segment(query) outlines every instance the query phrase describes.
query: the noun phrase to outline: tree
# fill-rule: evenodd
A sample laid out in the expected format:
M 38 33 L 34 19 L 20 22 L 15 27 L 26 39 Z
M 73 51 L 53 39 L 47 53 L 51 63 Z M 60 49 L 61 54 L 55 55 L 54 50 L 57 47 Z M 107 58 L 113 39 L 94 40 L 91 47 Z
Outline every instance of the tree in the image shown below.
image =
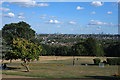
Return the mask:
M 21 59 L 24 63 L 22 63 L 20 64 L 26 68 L 28 72 L 30 71 L 29 68 L 29 62 L 30 62 L 36 59 L 39 60 L 39 55 L 40 55 L 42 50 L 40 44 L 39 46 L 36 44 L 32 43 L 28 40 L 22 39 L 18 39 L 17 37 L 17 40 L 13 39 L 12 51 L 11 49 L 10 53 L 16 57 L 13 58 L 17 59 Z
M 2 36 L 7 43 L 7 44 L 11 45 L 9 44 L 12 44 L 13 40 L 12 42 L 13 38 L 15 39 L 19 38 L 23 38 L 27 40 L 31 39 L 35 37 L 35 32 L 32 28 L 31 30 L 31 26 L 25 22 L 22 21 L 22 22 L 17 23 L 5 24 L 5 26 L 3 26 L 2 31 Z
M 84 45 L 84 42 L 80 42 L 76 43 L 73 47 L 72 45 L 72 53 L 73 51 L 72 55 L 77 56 L 86 56 L 87 55 L 86 52 Z
M 96 44 L 96 52 L 95 56 L 105 56 L 105 54 L 102 46 L 98 41 Z
M 2 62 L 5 61 L 3 60 L 8 58 L 6 58 L 6 54 L 8 54 L 9 53 L 11 48 L 9 47 L 11 46 L 8 46 L 4 39 L 0 38 L 0 49 L 1 55 L 0 53 L 0 58 L 2 58 Z
M 85 45 L 84 45 L 89 56 L 95 56 L 96 52 L 97 52 L 96 49 L 97 49 L 96 44 L 96 40 L 92 38 L 89 38 L 85 41 Z
M 68 56 L 69 54 L 70 48 L 72 47 L 66 46 L 60 46 L 56 49 L 55 53 L 57 54 L 54 55 L 59 56 Z
M 113 57 L 120 57 L 120 42 L 118 41 L 119 42 L 114 42 L 110 43 L 110 45 L 105 49 L 106 55 L 106 56 Z

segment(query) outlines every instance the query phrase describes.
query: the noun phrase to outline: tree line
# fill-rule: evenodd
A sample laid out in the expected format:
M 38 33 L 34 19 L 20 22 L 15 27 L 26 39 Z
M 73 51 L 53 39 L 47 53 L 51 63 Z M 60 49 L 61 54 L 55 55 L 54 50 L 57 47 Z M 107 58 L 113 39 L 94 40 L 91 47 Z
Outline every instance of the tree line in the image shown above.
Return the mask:
M 115 42 L 111 42 L 108 44 L 102 44 L 102 43 L 98 41 L 93 38 L 89 38 L 84 41 L 77 42 L 77 43 L 72 46 L 57 46 L 49 45 L 41 44 L 43 48 L 43 51 L 41 55 L 48 56 L 93 56 L 104 57 L 102 56 L 111 57 L 120 57 L 120 43 L 119 41 Z

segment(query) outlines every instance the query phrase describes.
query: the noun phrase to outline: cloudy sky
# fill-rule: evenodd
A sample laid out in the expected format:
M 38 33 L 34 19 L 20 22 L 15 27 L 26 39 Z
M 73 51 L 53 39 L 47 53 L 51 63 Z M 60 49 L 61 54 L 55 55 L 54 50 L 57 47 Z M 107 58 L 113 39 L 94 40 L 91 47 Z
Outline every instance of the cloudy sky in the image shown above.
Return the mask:
M 7 24 L 22 21 L 24 21 L 31 25 L 32 29 L 33 29 L 37 32 L 35 33 L 51 33 L 49 34 L 55 33 L 74 34 L 89 34 L 96 33 L 96 34 L 104 32 L 103 33 L 117 34 L 118 32 L 118 3 L 116 2 L 102 2 L 98 1 L 88 2 L 43 2 L 38 2 L 30 0 L 27 0 L 27 2 L 23 1 L 25 0 L 20 0 L 23 2 L 0 2 L 0 5 L 2 5 L 2 7 L 0 7 L 0 11 L 2 11 L 0 14 L 1 17 L 2 15 L 2 23 L 3 27 L 6 23 Z M 0 27 L 1 30 L 3 28 L 1 27 Z

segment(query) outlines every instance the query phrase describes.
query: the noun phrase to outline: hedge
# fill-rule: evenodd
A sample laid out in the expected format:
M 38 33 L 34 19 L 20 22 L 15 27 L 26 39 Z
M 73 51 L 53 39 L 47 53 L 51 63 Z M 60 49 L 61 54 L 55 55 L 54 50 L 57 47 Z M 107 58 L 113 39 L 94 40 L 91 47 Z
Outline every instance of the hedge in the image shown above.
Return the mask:
M 101 61 L 99 58 L 95 58 L 94 60 L 93 58 L 94 64 L 98 65 Z
M 120 58 L 107 58 L 107 64 L 112 65 L 120 65 Z

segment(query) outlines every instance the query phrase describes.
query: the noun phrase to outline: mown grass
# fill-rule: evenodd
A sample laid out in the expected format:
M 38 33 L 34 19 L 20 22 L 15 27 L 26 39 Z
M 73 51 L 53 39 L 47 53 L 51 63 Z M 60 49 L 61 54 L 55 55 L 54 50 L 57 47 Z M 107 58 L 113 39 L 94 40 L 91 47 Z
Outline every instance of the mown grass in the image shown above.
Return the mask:
M 76 79 L 83 78 L 93 78 L 91 79 L 96 78 L 114 78 L 114 76 L 113 75 L 118 72 L 118 66 L 111 66 L 107 65 L 103 68 L 99 68 L 99 66 L 93 65 L 88 66 L 82 65 L 74 65 L 76 66 L 71 65 L 55 66 L 56 65 L 49 66 L 45 65 L 47 66 L 42 65 L 40 66 L 30 66 L 30 70 L 32 71 L 28 72 L 25 72 L 25 68 L 21 66 L 13 65 L 8 65 L 8 67 L 14 68 L 10 70 L 3 70 L 3 74 L 6 75 L 16 75 L 21 76 L 32 77 L 49 78 L 72 78 Z M 44 60 L 44 57 L 42 57 L 43 61 L 42 60 L 38 61 L 30 62 L 33 63 L 37 64 L 40 63 L 65 63 L 70 64 L 68 63 L 73 63 L 73 57 L 64 57 L 64 60 L 63 57 L 59 57 L 55 58 L 55 56 L 52 60 L 52 56 L 48 58 L 50 58 L 50 60 Z M 96 57 L 74 57 L 76 58 L 75 63 L 75 64 L 84 63 L 93 63 L 93 59 Z M 101 57 L 101 60 L 103 61 L 107 58 Z M 16 63 L 22 63 L 20 62 L 15 61 L 11 64 Z M 78 60 L 76 59 L 78 58 Z
M 22 76 L 33 77 L 48 78 L 91 78 L 86 76 L 102 76 L 109 77 L 113 77 L 113 75 L 117 72 L 117 68 L 119 67 L 115 66 L 105 66 L 104 68 L 100 68 L 97 66 L 83 66 L 79 65 L 75 66 L 70 65 L 68 66 L 31 66 L 30 69 L 32 71 L 28 72 L 23 72 L 26 70 L 22 67 L 19 67 L 21 69 L 7 70 L 3 70 L 3 74 L 8 75 L 17 75 Z M 19 68 L 15 66 L 8 66 L 10 67 L 14 67 Z

